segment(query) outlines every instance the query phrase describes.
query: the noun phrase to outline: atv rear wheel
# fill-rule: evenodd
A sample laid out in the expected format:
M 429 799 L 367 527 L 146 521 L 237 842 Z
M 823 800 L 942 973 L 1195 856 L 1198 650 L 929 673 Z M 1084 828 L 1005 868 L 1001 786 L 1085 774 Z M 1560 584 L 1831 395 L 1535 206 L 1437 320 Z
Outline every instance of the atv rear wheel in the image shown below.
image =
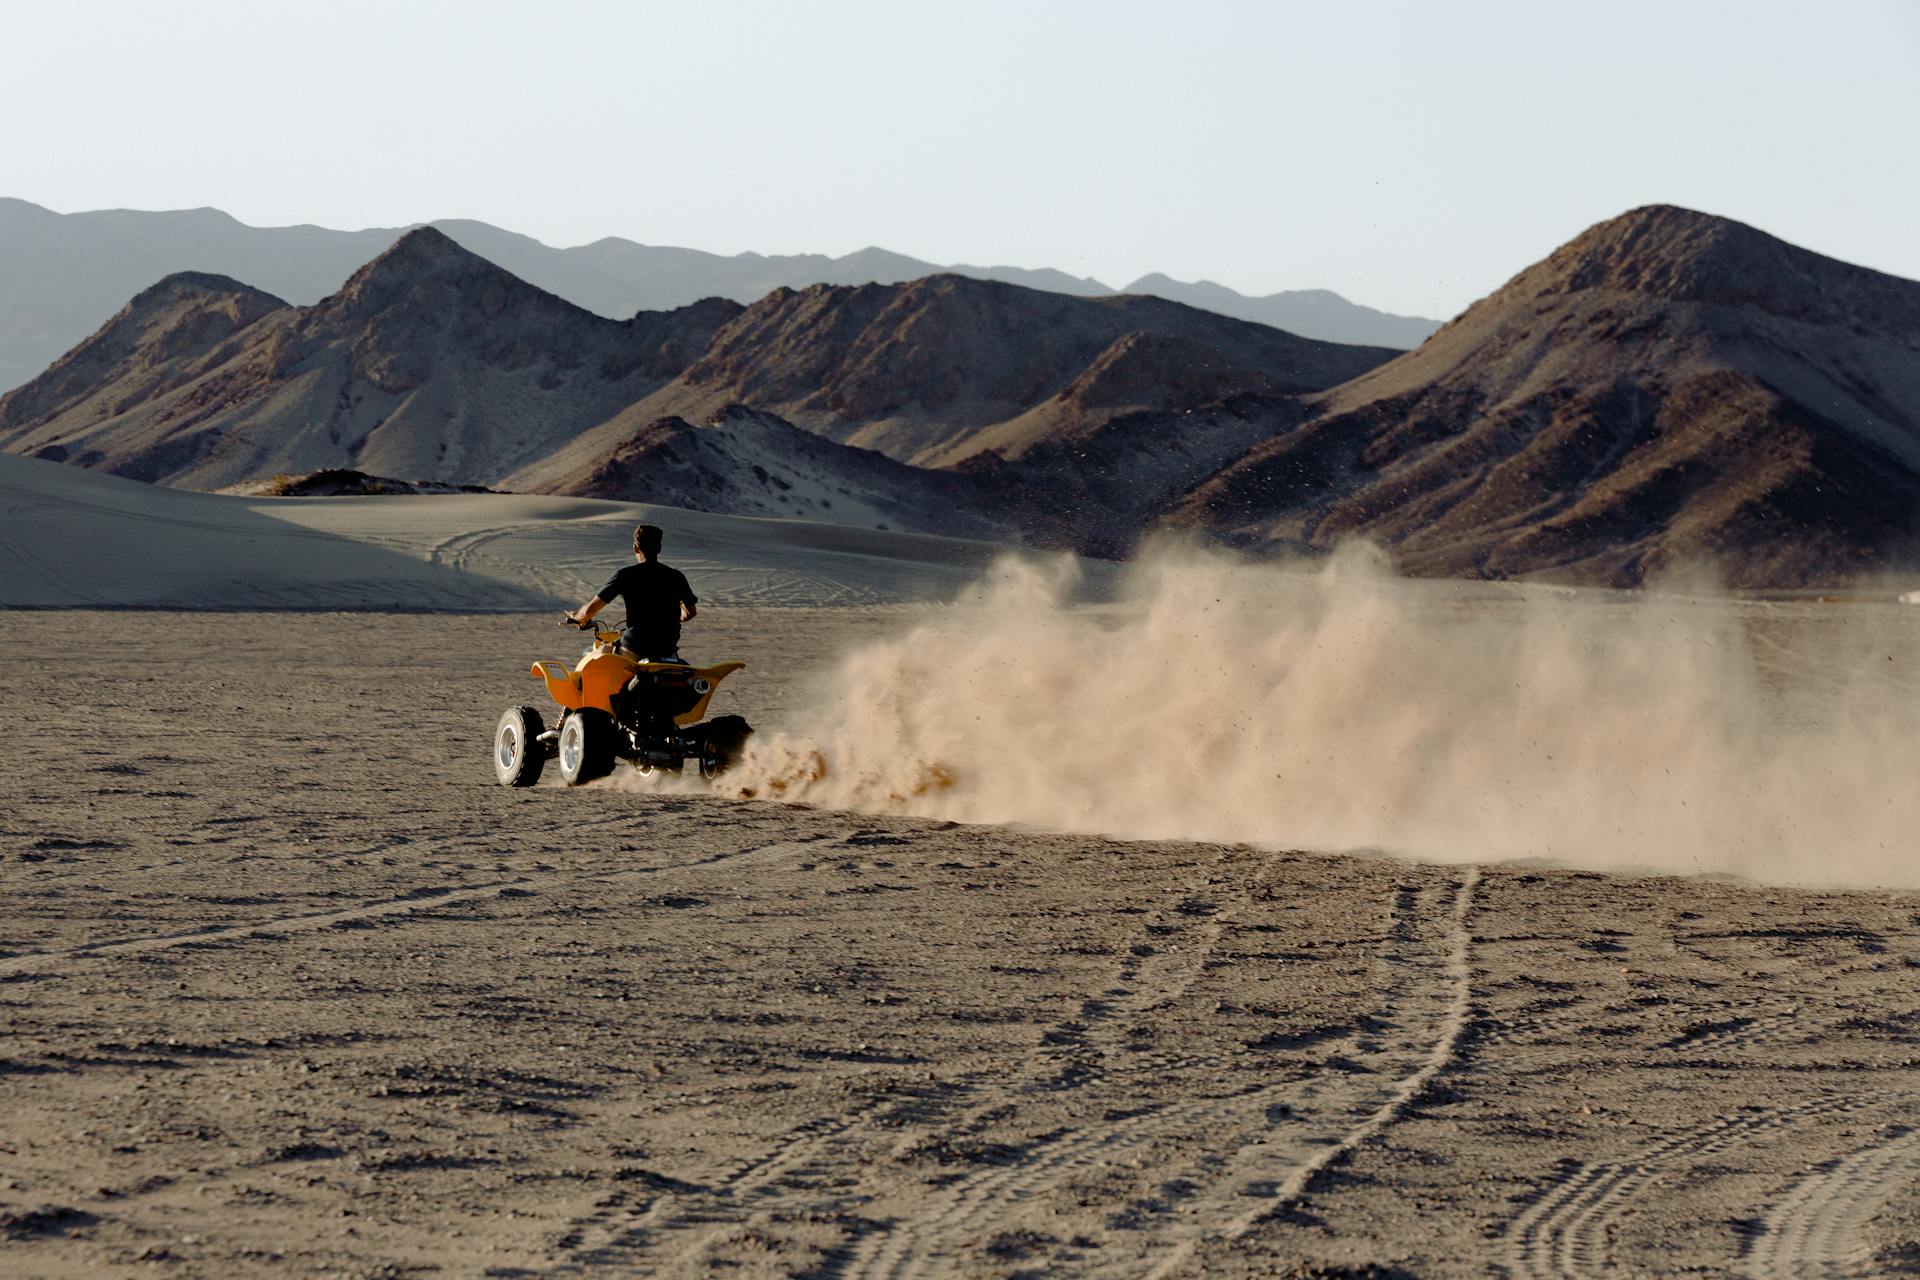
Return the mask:
M 522 705 L 509 708 L 498 720 L 494 742 L 494 767 L 498 783 L 512 787 L 531 787 L 539 780 L 546 760 L 546 747 L 538 739 L 544 728 L 540 713 L 533 707 Z
M 740 716 L 722 716 L 701 726 L 699 768 L 702 778 L 712 779 L 727 771 L 737 762 L 752 731 L 747 721 Z
M 562 724 L 558 745 L 558 757 L 562 779 L 569 785 L 578 785 L 606 775 L 614 765 L 614 726 L 611 716 L 599 709 L 585 708 L 573 711 Z

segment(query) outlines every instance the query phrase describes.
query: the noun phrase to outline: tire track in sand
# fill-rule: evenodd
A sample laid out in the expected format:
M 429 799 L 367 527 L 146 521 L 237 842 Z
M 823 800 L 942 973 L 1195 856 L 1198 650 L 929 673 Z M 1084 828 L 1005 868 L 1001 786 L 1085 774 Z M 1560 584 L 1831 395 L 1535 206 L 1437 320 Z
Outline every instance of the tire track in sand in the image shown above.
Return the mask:
M 1689 1059 L 1697 1059 L 1707 1055 L 1758 1048 L 1776 1041 L 1781 1034 L 1802 1027 L 1802 1009 L 1797 1003 L 1730 1014 L 1725 1022 L 1708 1026 L 1675 1039 L 1660 1047 Z
M 514 524 L 460 532 L 428 547 L 426 559 L 430 564 L 450 569 L 459 574 L 469 596 L 476 602 L 487 602 L 488 595 L 476 579 L 486 577 L 509 581 L 515 586 L 527 586 L 525 569 L 515 575 L 516 566 L 507 561 L 497 560 L 478 549 L 485 544 L 528 532 L 541 532 L 541 526 L 533 524 Z M 489 574 L 475 565 L 476 558 L 487 562 L 497 572 Z M 547 588 L 551 593 L 551 584 L 540 584 Z
M 588 1215 L 576 1221 L 561 1240 L 567 1259 L 544 1273 L 558 1276 L 661 1275 L 688 1272 L 701 1246 L 711 1238 L 711 1230 L 744 1224 L 756 1207 L 776 1194 L 779 1182 L 833 1168 L 851 1133 L 887 1100 L 877 1097 L 840 1116 L 816 1119 L 792 1129 L 764 1153 L 733 1165 L 705 1184 L 657 1179 L 650 1199 L 617 1192 Z
M 1604 1031 L 1627 1021 L 1642 1026 L 1650 1015 L 1642 1008 L 1615 1005 L 1597 1009 L 1573 1000 L 1561 1000 L 1543 1013 L 1497 1018 L 1483 1017 L 1476 1026 L 1478 1047 L 1498 1051 L 1503 1062 L 1521 1058 L 1581 1055 L 1586 1052 L 1581 1042 L 1540 1042 L 1541 1037 L 1591 1034 L 1597 1027 Z M 1786 1004 L 1757 1010 L 1744 1002 L 1722 1001 L 1702 1009 L 1686 1008 L 1687 1015 L 1705 1019 L 1694 1029 L 1650 1048 L 1689 1061 L 1727 1052 L 1773 1046 L 1782 1034 L 1802 1027 L 1802 1005 Z M 1673 1016 L 1669 1007 L 1660 1016 Z
M 500 894 L 530 880 L 526 877 L 444 889 L 419 889 L 394 897 L 363 902 L 350 907 L 274 917 L 235 925 L 203 927 L 167 934 L 97 941 L 55 950 L 23 953 L 0 960 L 0 975 L 37 972 L 57 963 L 114 955 L 146 953 L 188 946 L 221 943 L 239 939 L 268 940 L 260 935 L 275 937 L 391 915 L 403 915 L 427 907 L 447 905 Z
M 1883 1103 L 1883 1095 L 1829 1096 L 1792 1106 L 1727 1116 L 1651 1143 L 1624 1160 L 1590 1164 L 1575 1162 L 1564 1167 L 1541 1195 L 1512 1221 L 1505 1233 L 1510 1275 L 1525 1277 L 1577 1277 L 1617 1272 L 1612 1243 L 1612 1225 L 1659 1181 L 1702 1158 L 1788 1130 L 1805 1121 L 1847 1114 Z
M 691 1274 L 702 1248 L 730 1230 L 747 1225 L 754 1212 L 821 1174 L 859 1169 L 869 1157 L 858 1149 L 870 1136 L 864 1123 L 884 1107 L 900 1104 L 895 1095 L 873 1099 L 843 1115 L 802 1124 L 757 1158 L 741 1162 L 708 1183 L 671 1182 L 646 1199 L 617 1193 L 592 1214 L 576 1222 L 561 1240 L 569 1259 L 552 1274 Z M 1122 1023 L 1179 1000 L 1200 977 L 1223 932 L 1225 913 L 1202 909 L 1190 899 L 1172 907 L 1146 926 L 1142 944 L 1132 947 L 1109 986 L 1082 1002 L 1075 1017 L 1046 1031 L 1042 1041 L 1059 1051 L 1043 1055 L 1044 1077 L 1025 1088 L 1057 1093 L 1136 1075 L 1208 1064 L 1209 1060 L 1147 1053 L 1116 1064 L 1113 1041 Z M 1005 1084 L 1004 1072 L 977 1071 L 942 1081 L 930 1096 L 949 1106 L 988 1083 Z M 997 1099 L 956 1119 L 963 1128 L 1000 1105 Z
M 567 888 L 704 868 L 778 850 L 809 848 L 815 841 L 781 841 L 721 853 L 689 861 L 602 872 L 559 876 L 521 875 L 474 884 L 414 889 L 402 894 L 366 900 L 346 907 L 299 912 L 242 922 L 139 937 L 96 940 L 69 947 L 19 953 L 0 959 L 0 976 L 39 972 L 54 965 L 116 955 L 146 953 L 190 946 L 248 941 L 276 941 L 289 933 L 314 931 L 340 924 L 407 915 L 420 910 L 509 894 L 514 890 Z
M 1077 1018 L 1056 1025 L 1042 1039 L 1053 1052 L 1042 1054 L 1041 1060 L 1056 1067 L 1054 1078 L 1034 1087 L 1059 1093 L 1146 1071 L 1169 1071 L 1213 1063 L 1212 1058 L 1150 1051 L 1130 1052 L 1124 1062 L 1117 1061 L 1118 1041 L 1127 1034 L 1126 1024 L 1179 1001 L 1203 975 L 1221 939 L 1227 922 L 1246 904 L 1242 902 L 1224 911 L 1188 898 L 1145 925 L 1144 941 L 1131 947 L 1111 985 L 1082 1002 Z
M 911 1217 L 858 1239 L 832 1274 L 897 1280 L 951 1274 L 965 1251 L 991 1233 L 1019 1203 L 1035 1199 L 1067 1179 L 1111 1163 L 1125 1153 L 1158 1144 L 1187 1142 L 1197 1130 L 1223 1127 L 1237 1134 L 1251 1133 L 1224 1162 L 1230 1189 L 1196 1204 L 1200 1221 L 1149 1273 L 1162 1276 L 1181 1265 L 1204 1238 L 1234 1238 L 1301 1195 L 1313 1178 L 1399 1116 L 1453 1056 L 1466 1024 L 1469 999 L 1466 922 L 1479 872 L 1467 871 L 1456 891 L 1444 965 L 1447 987 L 1420 1065 L 1406 1076 L 1382 1084 L 1372 1072 L 1278 1082 L 1227 1096 L 1202 1097 L 1115 1116 L 1103 1123 L 1043 1140 L 1010 1162 L 981 1169 L 928 1195 Z M 1322 1126 L 1281 1148 L 1268 1144 L 1272 1129 L 1317 1112 Z M 1415 900 L 1399 901 L 1396 932 L 1414 953 Z M 1411 970 L 1431 967 L 1416 961 L 1398 976 L 1411 980 Z M 1388 1011 L 1402 1012 L 1395 1000 Z
M 1203 1242 L 1236 1240 L 1304 1197 L 1315 1179 L 1400 1118 L 1456 1058 L 1472 1012 L 1471 934 L 1468 925 L 1481 872 L 1474 866 L 1463 873 L 1455 892 L 1441 969 L 1447 984 L 1408 1020 L 1418 1025 L 1424 1016 L 1431 1043 L 1413 1071 L 1385 1086 L 1385 1097 L 1356 1099 L 1346 1114 L 1360 1113 L 1361 1119 L 1330 1142 L 1315 1147 L 1316 1134 L 1289 1135 L 1292 1140 L 1278 1143 L 1261 1133 L 1234 1154 L 1230 1175 L 1216 1193 L 1194 1208 L 1182 1238 L 1146 1272 L 1150 1280 L 1160 1280 L 1184 1266 Z M 1315 1099 L 1304 1090 L 1306 1095 L 1296 1109 L 1304 1109 Z
M 1879 1143 L 1826 1164 L 1798 1180 L 1765 1216 L 1759 1235 L 1747 1243 L 1743 1270 L 1757 1280 L 1838 1280 L 1876 1275 L 1872 1246 L 1865 1237 L 1866 1228 L 1890 1200 L 1920 1181 L 1920 1130 L 1901 1128 Z
M 26 508 L 16 503 L 5 510 L 5 520 L 0 520 L 0 560 L 9 554 L 30 573 L 62 592 L 70 599 L 77 599 L 85 605 L 109 607 L 98 597 L 76 588 L 73 574 L 61 574 L 27 547 L 23 541 L 7 535 L 7 528 L 17 529 L 27 527 L 19 514 Z

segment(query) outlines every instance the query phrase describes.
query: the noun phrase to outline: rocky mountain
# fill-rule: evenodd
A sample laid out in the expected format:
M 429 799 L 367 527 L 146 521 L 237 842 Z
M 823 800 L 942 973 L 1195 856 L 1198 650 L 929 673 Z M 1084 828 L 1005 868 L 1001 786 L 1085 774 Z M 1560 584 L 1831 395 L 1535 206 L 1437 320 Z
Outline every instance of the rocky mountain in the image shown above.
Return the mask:
M 267 476 L 343 468 L 443 482 L 487 484 L 545 454 L 673 378 L 741 308 L 721 299 L 617 322 L 591 314 L 522 282 L 430 228 L 408 234 L 317 305 L 297 308 L 220 276 L 176 275 L 137 296 L 113 320 L 35 380 L 0 399 L 0 448 L 186 487 L 219 488 Z
M 1258 356 L 1230 355 L 1200 340 L 1137 329 L 1113 340 L 1061 391 L 1013 418 L 969 434 L 927 458 L 934 465 L 959 465 L 987 451 L 1014 461 L 1047 444 L 1072 448 L 1087 444 L 1117 419 L 1156 411 L 1178 413 L 1215 401 L 1246 394 L 1277 396 L 1304 389 L 1262 367 Z
M 1711 560 L 1739 586 L 1820 584 L 1920 559 L 1920 284 L 1825 258 L 1724 218 L 1655 205 L 1595 226 L 1448 324 L 1422 347 L 1313 400 L 1313 416 L 1251 449 L 1176 504 L 1163 521 L 1255 547 L 1318 548 L 1355 535 L 1387 544 L 1405 568 L 1423 574 L 1490 577 L 1538 575 L 1629 585 L 1685 561 Z
M 156 212 L 113 210 L 60 214 L 19 199 L 0 199 L 0 391 L 25 383 L 110 318 L 127 298 L 165 276 L 190 271 L 241 279 L 293 303 L 307 306 L 336 291 L 355 270 L 388 249 L 411 227 L 341 231 L 313 226 L 252 228 L 215 209 Z M 639 310 L 671 310 L 711 296 L 751 303 L 778 288 L 802 289 L 814 284 L 901 283 L 943 271 L 1072 295 L 1097 296 L 1115 292 L 1108 284 L 1059 271 L 1001 266 L 941 266 L 874 247 L 846 255 L 724 255 L 610 238 L 562 249 L 476 220 L 444 219 L 431 224 L 456 242 L 538 287 L 603 316 L 624 320 Z M 1352 314 L 1335 307 L 1295 309 L 1285 327 L 1313 338 L 1408 346 L 1391 322 L 1374 332 L 1354 327 Z M 1206 296 L 1226 306 L 1224 313 L 1272 324 L 1250 300 L 1216 286 Z M 1174 292 L 1142 288 L 1205 308 L 1214 303 Z M 1323 317 L 1339 318 L 1338 332 L 1314 329 Z
M 1011 462 L 995 451 L 979 452 L 952 468 L 919 467 L 805 431 L 768 412 L 731 404 L 698 426 L 675 416 L 648 421 L 604 455 L 541 486 L 541 492 L 649 503 L 722 513 L 799 519 L 1121 555 L 1131 548 L 1147 519 L 1280 427 L 1305 416 L 1297 398 L 1249 393 L 1181 412 L 1140 411 L 1107 418 L 1083 430 L 1033 444 Z
M 7 427 L 58 421 L 102 421 L 126 409 L 163 397 L 195 378 L 210 355 L 265 317 L 286 310 L 287 304 L 277 297 L 227 277 L 191 272 L 171 276 L 138 293 L 98 332 L 57 361 L 43 375 L 0 400 L 0 442 L 8 442 Z M 33 450 L 52 460 L 79 461 L 86 450 L 55 443 L 50 432 L 45 440 L 36 437 Z
M 871 451 L 840 444 L 795 427 L 774 415 L 732 404 L 698 426 L 676 417 L 659 418 L 642 426 L 607 455 L 546 485 L 545 492 L 657 504 L 727 514 L 809 519 L 857 526 L 1012 541 L 1022 537 L 1017 517 L 1005 509 L 999 486 L 976 477 L 909 466 Z
M 1149 519 L 1257 443 L 1305 416 L 1298 399 L 1248 393 L 1182 412 L 1141 411 L 1110 418 L 1080 433 L 1036 443 L 1010 462 L 994 451 L 977 453 L 951 469 L 916 466 L 807 432 L 767 412 L 731 405 L 700 426 L 672 416 L 647 423 L 605 456 L 542 487 L 543 492 L 658 504 L 720 513 L 815 520 L 875 529 L 932 533 L 1122 557 L 1132 548 Z
M 1195 307 L 1329 341 L 1407 349 L 1415 348 L 1440 327 L 1442 322 L 1421 317 L 1396 315 L 1354 303 L 1327 289 L 1284 291 L 1261 296 L 1248 296 L 1208 280 L 1185 283 L 1155 272 L 1127 284 L 1123 292 L 1161 297 Z
M 1392 357 L 1390 350 L 1322 343 L 1150 297 L 1078 298 L 945 274 L 896 286 L 830 287 L 777 291 L 741 312 L 687 370 L 612 421 L 514 479 L 522 487 L 543 488 L 557 475 L 601 455 L 640 426 L 664 415 L 701 421 L 729 403 L 749 403 L 819 434 L 907 461 L 944 465 L 994 445 L 1018 451 L 1052 435 L 1139 409 L 1186 409 L 1248 387 L 1290 392 L 1328 388 Z
M 1016 513 L 1026 539 L 1039 546 L 1071 548 L 1089 554 L 1124 559 L 1163 513 L 1178 506 L 1193 489 L 1264 441 L 1293 427 L 1307 415 L 1301 397 L 1244 393 L 1183 410 L 1141 410 L 1117 415 L 1091 428 L 1036 442 L 1009 462 L 993 451 L 976 454 L 952 468 L 994 483 L 1003 509 Z
M 322 302 L 302 308 L 220 276 L 178 275 L 145 292 L 45 374 L 0 400 L 0 448 L 175 485 L 225 489 L 324 471 L 407 477 L 415 484 L 465 484 L 676 502 L 712 510 L 848 520 L 923 530 L 1013 537 L 1022 526 L 1009 503 L 1042 506 L 1049 538 L 1120 537 L 1137 514 L 1171 497 L 1171 480 L 1196 481 L 1255 442 L 1252 415 L 1184 415 L 1229 396 L 1281 401 L 1295 391 L 1324 388 L 1390 357 L 1391 351 L 1326 344 L 1147 297 L 1080 298 L 948 275 L 898 285 L 781 290 L 749 308 L 718 299 L 616 323 L 538 290 L 428 228 L 405 236 Z M 872 441 L 941 468 L 967 463 L 965 476 L 943 475 L 861 447 Z M 1167 454 L 1129 487 L 1121 474 L 1144 445 Z
M 1683 562 L 1710 560 L 1740 586 L 1810 586 L 1920 563 L 1920 285 L 1818 256 L 1726 219 L 1655 206 L 1598 225 L 1510 281 L 1409 353 L 1322 343 L 1149 296 L 1078 298 L 945 274 L 900 284 L 779 289 L 747 308 L 721 298 L 614 322 L 563 302 L 427 229 L 409 234 L 321 302 L 303 308 L 228 277 L 182 273 L 146 290 L 42 376 L 0 400 L 0 448 L 179 485 L 213 488 L 339 467 L 432 485 L 480 484 L 1125 553 L 1146 529 L 1176 527 L 1258 550 L 1314 551 L 1356 535 L 1384 543 L 1412 573 L 1637 583 Z

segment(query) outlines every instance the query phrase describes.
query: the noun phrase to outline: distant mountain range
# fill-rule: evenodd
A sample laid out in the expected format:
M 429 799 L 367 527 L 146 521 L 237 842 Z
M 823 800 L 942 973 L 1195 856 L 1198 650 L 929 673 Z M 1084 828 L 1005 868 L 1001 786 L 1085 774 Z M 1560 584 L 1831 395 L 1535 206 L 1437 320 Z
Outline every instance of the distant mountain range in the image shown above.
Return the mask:
M 0 392 L 26 382 L 107 320 L 126 299 L 166 276 L 186 271 L 229 276 L 296 304 L 310 304 L 337 291 L 353 272 L 386 250 L 412 227 L 340 231 L 311 226 L 252 228 L 214 209 L 155 212 L 119 210 L 59 214 L 19 199 L 0 200 Z M 1078 296 L 1148 294 L 1329 341 L 1410 349 L 1439 326 L 1434 320 L 1387 315 L 1319 289 L 1252 299 L 1206 281 L 1192 286 L 1152 274 L 1119 291 L 1099 281 L 1045 268 L 941 266 L 873 247 L 837 258 L 819 255 L 716 254 L 609 238 L 573 248 L 557 248 L 479 221 L 448 219 L 431 224 L 461 245 L 547 292 L 607 318 L 625 319 L 642 310 L 671 310 L 712 296 L 750 304 L 779 288 L 802 289 L 812 285 L 895 284 L 945 272 Z
M 1265 436 L 1263 416 L 1215 408 L 1189 424 L 1182 415 L 1229 397 L 1283 411 L 1294 394 L 1329 387 L 1393 357 L 1393 350 L 1323 343 L 1151 297 L 1075 297 L 946 274 L 896 285 L 781 288 L 749 307 L 717 298 L 620 322 L 595 315 L 531 286 L 432 229 L 418 229 L 356 272 L 339 292 L 305 308 L 228 277 L 183 272 L 145 290 L 40 377 L 0 399 L 0 448 L 151 481 L 207 489 L 325 493 L 351 470 L 354 484 L 399 493 L 421 485 L 472 484 L 1112 550 L 1124 548 L 1144 519 Z M 288 480 L 330 472 L 311 485 Z
M 1352 303 L 1335 293 L 1322 289 L 1287 291 L 1261 296 L 1247 296 L 1211 281 L 1181 282 L 1156 273 L 1141 277 L 1123 288 L 1122 293 L 1155 296 L 1322 340 L 1409 350 L 1417 347 L 1441 327 L 1440 322 L 1419 317 L 1399 316 Z
M 338 468 L 409 481 L 586 495 L 1122 553 L 1152 530 L 1177 529 L 1261 552 L 1316 553 L 1349 536 L 1374 539 L 1412 573 L 1635 584 L 1688 560 L 1712 562 L 1740 587 L 1821 585 L 1920 565 L 1920 285 L 1819 256 L 1727 219 L 1656 205 L 1593 227 L 1477 304 L 1411 353 L 1321 342 L 1151 296 L 1081 297 L 944 273 L 903 283 L 779 288 L 747 306 L 724 298 L 609 320 L 539 289 L 430 228 L 412 231 L 308 307 L 228 277 L 183 272 L 146 289 L 39 377 L 0 399 L 0 448 L 165 483 L 215 489 Z

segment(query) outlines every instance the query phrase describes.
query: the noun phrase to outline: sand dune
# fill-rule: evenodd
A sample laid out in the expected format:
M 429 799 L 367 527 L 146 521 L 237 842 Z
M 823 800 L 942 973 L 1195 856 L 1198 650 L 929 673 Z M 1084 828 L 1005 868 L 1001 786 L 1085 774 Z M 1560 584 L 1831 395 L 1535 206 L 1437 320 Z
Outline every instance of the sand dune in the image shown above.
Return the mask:
M 952 597 L 999 552 L 993 544 L 794 521 L 734 517 L 599 500 L 501 495 L 293 499 L 233 497 L 161 488 L 48 462 L 0 455 L 0 607 L 120 607 L 210 609 L 404 609 L 517 610 L 576 604 L 626 559 L 630 525 L 645 519 L 669 529 L 668 560 L 687 571 L 709 603 L 785 606 L 926 601 Z

